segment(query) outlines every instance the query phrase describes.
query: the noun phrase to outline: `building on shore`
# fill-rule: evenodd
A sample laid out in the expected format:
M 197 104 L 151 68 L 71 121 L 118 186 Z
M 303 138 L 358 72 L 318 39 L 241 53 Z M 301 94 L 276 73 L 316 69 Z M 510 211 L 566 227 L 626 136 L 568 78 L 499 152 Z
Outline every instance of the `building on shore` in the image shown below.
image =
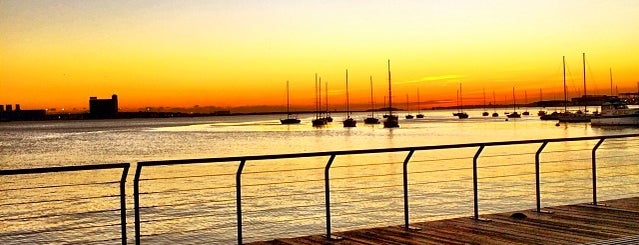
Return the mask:
M 42 109 L 32 110 L 22 110 L 19 104 L 15 104 L 15 111 L 12 104 L 5 105 L 0 105 L 0 121 L 22 121 L 27 120 L 31 121 L 36 120 L 46 120 L 46 110 Z
M 118 97 L 114 93 L 110 99 L 99 99 L 96 97 L 89 97 L 89 114 L 91 117 L 98 118 L 115 117 L 118 113 Z

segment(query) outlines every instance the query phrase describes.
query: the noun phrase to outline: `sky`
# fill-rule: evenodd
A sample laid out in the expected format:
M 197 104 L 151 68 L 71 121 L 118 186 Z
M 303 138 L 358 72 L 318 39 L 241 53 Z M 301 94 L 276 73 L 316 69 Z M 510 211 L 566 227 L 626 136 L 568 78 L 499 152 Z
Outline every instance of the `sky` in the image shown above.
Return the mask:
M 327 82 L 330 108 L 339 110 L 345 108 L 345 70 L 349 69 L 349 89 L 352 108 L 367 108 L 370 100 L 369 79 L 372 75 L 375 104 L 382 104 L 388 92 L 387 60 L 391 61 L 393 99 L 394 103 L 416 102 L 418 91 L 422 107 L 454 105 L 457 91 L 461 83 L 464 103 L 481 104 L 486 90 L 486 100 L 491 103 L 494 90 L 497 103 L 511 103 L 513 87 L 518 102 L 563 98 L 562 56 L 566 56 L 568 93 L 572 98 L 583 94 L 582 52 L 586 54 L 586 94 L 610 94 L 611 74 L 614 88 L 621 92 L 637 92 L 639 78 L 639 0 L 544 0 L 524 1 L 502 0 L 460 0 L 446 1 L 416 0 L 394 1 L 362 0 L 273 0 L 269 1 L 161 0 L 0 0 L 0 104 L 21 104 L 22 108 L 88 108 L 88 97 L 108 98 L 117 93 L 122 111 L 149 107 L 193 107 L 247 108 L 286 107 L 286 81 L 290 81 L 291 108 L 313 108 L 315 100 L 315 73 L 322 78 L 324 87 Z

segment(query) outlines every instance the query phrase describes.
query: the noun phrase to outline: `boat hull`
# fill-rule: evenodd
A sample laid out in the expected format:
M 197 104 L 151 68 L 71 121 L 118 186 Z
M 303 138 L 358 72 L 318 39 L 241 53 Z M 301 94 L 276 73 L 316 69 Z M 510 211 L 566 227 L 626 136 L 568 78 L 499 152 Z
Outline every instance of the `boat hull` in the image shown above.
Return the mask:
M 355 119 L 349 118 L 343 121 L 343 126 L 346 127 L 356 127 L 357 121 L 353 120 Z
M 288 118 L 286 119 L 280 119 L 281 124 L 287 125 L 288 124 L 298 124 L 302 121 L 301 120 L 293 118 Z
M 621 116 L 604 116 L 597 118 L 595 118 L 591 119 L 591 125 L 596 126 L 639 126 L 639 114 L 635 115 Z
M 370 117 L 368 119 L 367 117 L 364 121 L 365 124 L 379 124 L 380 122 L 378 118 Z

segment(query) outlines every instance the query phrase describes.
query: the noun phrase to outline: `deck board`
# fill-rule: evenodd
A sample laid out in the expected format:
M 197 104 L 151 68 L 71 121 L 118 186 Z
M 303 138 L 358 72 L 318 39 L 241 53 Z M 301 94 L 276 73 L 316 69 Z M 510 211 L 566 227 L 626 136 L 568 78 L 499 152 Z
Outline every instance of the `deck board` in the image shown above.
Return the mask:
M 338 232 L 333 234 L 344 238 L 333 241 L 325 239 L 322 235 L 316 235 L 292 238 L 286 238 L 250 243 L 257 245 L 299 245 L 322 244 L 356 245 L 419 244 L 444 244 L 449 245 L 472 244 L 492 244 L 496 245 L 515 244 L 579 244 L 599 242 L 627 237 L 639 236 L 639 197 L 635 197 L 599 202 L 607 206 L 595 206 L 587 204 L 580 204 L 543 208 L 552 214 L 536 213 L 531 210 L 517 211 L 528 216 L 522 219 L 517 219 L 510 216 L 513 212 L 484 215 L 480 216 L 491 221 L 477 221 L 467 217 L 416 223 L 410 225 L 421 228 L 419 231 L 406 231 L 400 226 L 393 226 Z

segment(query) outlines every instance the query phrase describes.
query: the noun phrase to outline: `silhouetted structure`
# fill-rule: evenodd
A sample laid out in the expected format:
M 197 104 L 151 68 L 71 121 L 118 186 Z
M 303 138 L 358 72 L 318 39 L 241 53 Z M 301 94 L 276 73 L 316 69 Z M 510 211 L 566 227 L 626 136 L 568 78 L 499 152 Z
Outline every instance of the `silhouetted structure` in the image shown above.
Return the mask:
M 116 93 L 109 99 L 99 99 L 96 97 L 90 97 L 89 102 L 89 114 L 93 117 L 110 117 L 114 116 L 118 114 L 118 99 Z
M 19 104 L 15 104 L 15 110 L 13 110 L 13 105 L 7 103 L 5 112 L 5 106 L 0 105 L 0 121 L 11 121 L 34 120 L 46 120 L 46 110 L 42 109 L 38 110 L 22 110 Z

